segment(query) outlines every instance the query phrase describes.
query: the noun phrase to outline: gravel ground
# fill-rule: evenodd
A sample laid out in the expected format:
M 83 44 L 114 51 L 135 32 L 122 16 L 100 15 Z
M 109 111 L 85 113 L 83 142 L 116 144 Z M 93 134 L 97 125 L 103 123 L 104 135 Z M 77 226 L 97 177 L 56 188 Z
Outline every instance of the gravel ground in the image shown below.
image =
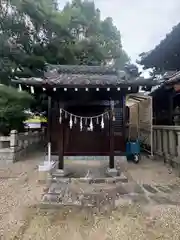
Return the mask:
M 24 162 L 19 162 L 8 166 L 8 168 L 0 169 L 0 227 L 2 240 L 31 240 L 48 240 L 53 239 L 89 240 L 93 239 L 104 240 L 118 239 L 127 240 L 145 239 L 149 240 L 160 239 L 164 240 L 168 239 L 179 240 L 180 236 L 179 227 L 180 229 L 180 206 L 160 205 L 149 203 L 145 204 L 138 202 L 138 204 L 131 204 L 127 201 L 119 202 L 120 206 L 110 215 L 93 215 L 92 211 L 88 211 L 84 209 L 64 207 L 56 209 L 46 210 L 30 207 L 39 202 L 41 198 L 41 194 L 44 186 L 37 183 L 37 166 L 43 157 L 37 156 Z M 133 180 L 141 184 L 155 184 L 166 185 L 179 182 L 179 180 L 173 172 L 168 170 L 166 166 L 161 162 L 155 162 L 145 159 L 137 165 L 129 164 L 128 174 L 132 177 Z
M 128 174 L 131 175 L 132 179 L 136 181 L 137 183 L 142 184 L 153 184 L 151 185 L 161 184 L 163 185 L 172 184 L 178 181 L 179 183 L 180 178 L 174 173 L 176 172 L 162 162 L 164 161 L 157 161 L 155 160 L 153 161 L 145 157 L 142 157 L 141 161 L 137 165 L 132 163 L 129 163 L 128 168 Z
M 103 240 L 120 240 L 118 239 L 127 240 L 153 240 L 158 239 L 167 240 L 171 239 L 176 240 L 180 240 L 180 234 L 179 230 L 180 224 L 180 211 L 179 207 L 165 206 L 146 206 L 145 208 L 135 205 L 125 205 L 123 202 L 123 206 L 120 207 L 109 216 L 95 216 L 91 215 L 85 210 L 63 208 L 63 210 L 59 210 L 37 213 L 33 218 L 28 226 L 23 230 L 19 236 L 18 240 L 47 240 L 51 239 L 56 240 L 66 239 L 77 240 L 90 240 L 94 239 Z
M 0 239 L 7 240 L 14 239 L 14 236 L 19 229 L 24 223 L 24 219 L 26 211 L 26 207 L 31 205 L 35 203 L 41 199 L 41 195 L 43 187 L 37 183 L 37 167 L 39 162 L 43 161 L 43 156 L 39 154 L 35 156 L 30 158 L 25 161 L 18 162 L 14 164 L 10 164 L 6 166 L 0 168 Z

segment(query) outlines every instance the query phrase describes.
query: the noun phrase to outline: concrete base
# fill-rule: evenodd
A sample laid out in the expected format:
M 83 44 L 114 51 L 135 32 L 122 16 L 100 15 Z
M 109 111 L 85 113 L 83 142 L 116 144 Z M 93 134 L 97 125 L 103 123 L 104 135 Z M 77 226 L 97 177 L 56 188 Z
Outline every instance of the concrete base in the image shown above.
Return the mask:
M 127 157 L 125 156 L 119 156 L 115 157 L 115 167 L 118 171 L 122 172 L 126 172 L 128 169 L 128 164 Z
M 50 172 L 48 171 L 39 171 L 38 177 L 38 181 L 41 183 L 45 183 L 46 184 L 47 183 L 49 178 L 50 178 Z
M 112 169 L 108 168 L 107 171 L 108 176 L 115 177 L 118 175 L 118 170 L 114 168 Z
M 55 164 L 55 162 L 44 161 L 43 164 L 44 165 L 39 165 L 39 171 L 48 171 L 54 168 Z
M 39 170 L 38 168 L 39 172 L 39 178 L 38 178 L 40 182 L 45 182 L 45 184 L 48 180 L 50 176 L 51 172 L 54 168 L 55 166 L 55 162 L 44 161 L 43 165 L 39 165 Z
M 65 171 L 61 169 L 56 169 L 56 170 L 53 174 L 53 178 L 64 177 L 65 175 Z

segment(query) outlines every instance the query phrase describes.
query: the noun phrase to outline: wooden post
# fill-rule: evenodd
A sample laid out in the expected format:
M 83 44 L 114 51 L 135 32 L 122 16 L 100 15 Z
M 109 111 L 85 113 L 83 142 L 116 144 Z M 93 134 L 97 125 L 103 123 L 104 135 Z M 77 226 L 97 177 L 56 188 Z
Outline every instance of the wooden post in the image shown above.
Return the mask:
M 126 148 L 126 143 L 127 139 L 125 138 L 130 134 L 127 135 L 127 129 L 126 125 L 127 121 L 126 110 L 126 97 L 127 96 L 123 95 L 123 99 L 119 100 L 121 101 L 122 113 L 122 118 L 123 118 L 122 122 L 123 120 L 122 125 L 122 133 L 124 140 L 124 151 L 127 151 L 125 150 Z M 128 119 L 130 116 L 130 111 L 128 114 Z M 129 129 L 128 128 L 128 133 L 129 133 Z
M 113 118 L 112 107 L 110 110 L 109 128 L 110 140 L 110 153 L 109 164 L 109 168 L 112 169 L 114 168 L 114 125 Z
M 169 125 L 173 125 L 173 105 L 174 95 L 172 91 L 170 91 L 169 95 L 170 93 L 169 98 Z
M 65 126 L 64 121 L 62 118 L 62 123 L 60 125 L 60 129 L 59 144 L 59 161 L 58 168 L 61 170 L 65 169 L 64 168 L 64 124 Z M 60 107 L 63 105 L 59 104 L 59 108 Z
M 51 162 L 51 119 L 52 121 L 51 116 L 51 104 L 52 106 L 51 100 L 51 96 L 48 96 L 48 127 L 47 132 L 48 146 L 48 162 Z

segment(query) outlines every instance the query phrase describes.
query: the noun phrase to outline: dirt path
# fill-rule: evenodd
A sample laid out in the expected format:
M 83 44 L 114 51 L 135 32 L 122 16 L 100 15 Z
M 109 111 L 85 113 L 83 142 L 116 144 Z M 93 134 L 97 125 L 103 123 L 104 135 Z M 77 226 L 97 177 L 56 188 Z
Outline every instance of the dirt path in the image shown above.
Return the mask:
M 42 155 L 38 154 L 30 158 L 25 161 L 18 162 L 14 164 L 10 164 L 0 169 L 0 235 L 0 239 L 4 240 L 8 240 L 12 239 L 18 230 L 24 223 L 24 218 L 26 210 L 26 207 L 31 205 L 36 202 L 40 200 L 42 191 L 44 186 L 38 184 L 37 179 L 37 169 L 38 165 L 43 159 Z

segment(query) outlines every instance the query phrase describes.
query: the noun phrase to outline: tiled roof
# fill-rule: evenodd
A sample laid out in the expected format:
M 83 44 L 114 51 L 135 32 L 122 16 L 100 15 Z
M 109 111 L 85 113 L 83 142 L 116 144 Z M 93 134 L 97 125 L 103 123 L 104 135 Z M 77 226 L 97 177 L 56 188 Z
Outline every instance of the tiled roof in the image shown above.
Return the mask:
M 177 72 L 170 77 L 167 82 L 168 83 L 174 83 L 180 81 L 180 71 Z
M 89 86 L 107 86 L 107 85 L 111 86 L 128 85 L 128 84 L 137 85 L 145 84 L 144 81 L 150 85 L 156 85 L 156 82 L 152 82 L 151 80 L 143 80 L 145 79 L 140 77 L 131 79 L 133 78 L 129 74 L 124 71 L 118 71 L 114 67 L 108 66 L 96 66 L 74 65 L 48 65 L 43 78 L 21 78 L 16 81 L 18 82 L 35 85 L 41 85 L 66 86 L 84 86 L 88 85 Z
M 50 65 L 47 69 L 47 72 L 44 73 L 44 82 L 45 82 L 49 84 L 68 85 L 106 85 L 110 84 L 112 85 L 116 85 L 120 83 L 125 80 L 126 75 L 124 71 L 121 76 L 123 77 L 119 78 L 118 73 L 116 69 L 111 67 L 97 66 L 79 66 L 81 65 L 74 66 L 64 65 L 54 66 Z
M 57 70 L 60 73 L 70 73 L 75 74 L 75 73 L 96 74 L 117 74 L 117 69 L 111 66 L 97 66 L 79 65 L 47 65 L 47 72 L 49 72 L 53 70 Z

